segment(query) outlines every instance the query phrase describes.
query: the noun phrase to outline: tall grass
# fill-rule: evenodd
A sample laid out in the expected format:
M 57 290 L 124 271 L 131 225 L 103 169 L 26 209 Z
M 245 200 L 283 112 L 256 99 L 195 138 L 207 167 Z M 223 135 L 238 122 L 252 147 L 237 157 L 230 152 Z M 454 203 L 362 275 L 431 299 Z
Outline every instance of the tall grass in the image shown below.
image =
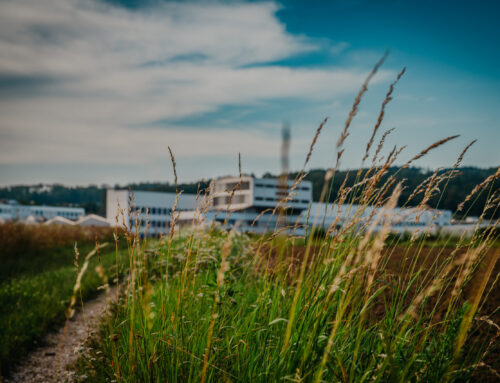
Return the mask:
M 354 218 L 342 225 L 337 221 L 324 231 L 315 230 L 321 223 L 311 222 L 313 229 L 304 237 L 291 235 L 297 227 L 277 227 L 272 235 L 254 236 L 216 229 L 203 230 L 193 226 L 186 232 L 176 234 L 173 230 L 157 245 L 150 247 L 131 233 L 127 234 L 130 267 L 125 294 L 86 357 L 82 357 L 80 364 L 89 381 L 146 382 L 174 381 L 191 382 L 244 381 L 341 382 L 463 382 L 479 377 L 500 377 L 493 366 L 487 363 L 489 354 L 497 347 L 498 327 L 489 315 L 498 314 L 487 304 L 490 296 L 498 297 L 497 283 L 499 248 L 494 246 L 499 237 L 496 230 L 477 230 L 472 237 L 440 238 L 428 247 L 429 226 L 407 238 L 390 235 L 390 224 L 404 183 L 396 183 L 394 176 L 383 178 L 387 170 L 401 156 L 402 148 L 395 147 L 381 158 L 387 131 L 381 137 L 370 168 L 359 175 L 354 186 L 340 188 L 334 201 L 351 207 Z M 343 153 L 343 145 L 370 79 L 382 63 L 383 58 L 373 70 L 356 98 L 337 145 L 335 165 L 326 173 L 322 199 L 328 201 L 332 183 Z M 499 191 L 492 189 L 494 176 L 481 184 L 474 193 L 489 192 L 485 210 L 496 211 L 499 207 Z M 420 188 L 426 197 L 447 190 L 438 188 L 456 174 L 452 172 L 429 179 Z M 401 72 L 389 91 L 363 158 L 367 159 L 390 98 Z M 431 144 L 405 162 L 405 167 L 456 137 L 452 136 Z M 326 119 L 317 130 L 306 158 L 306 165 Z M 363 218 L 371 206 L 381 207 L 367 219 Z M 208 190 L 201 205 L 207 207 L 212 196 Z M 294 191 L 293 187 L 281 203 L 286 204 Z M 305 167 L 297 176 L 296 183 L 306 174 Z M 425 202 L 416 207 L 422 212 L 426 209 Z M 286 214 L 286 209 L 280 208 L 273 213 Z M 454 171 L 464 156 L 462 151 Z M 337 208 L 331 204 L 324 209 Z
M 73 249 L 76 241 L 83 252 L 89 250 L 94 246 L 96 241 L 113 241 L 113 230 L 109 228 L 62 226 L 64 225 L 29 225 L 13 222 L 8 222 L 0 225 L 0 260 L 2 264 L 0 271 L 0 281 L 28 274 L 36 274 L 51 269 L 71 265 L 74 256 Z

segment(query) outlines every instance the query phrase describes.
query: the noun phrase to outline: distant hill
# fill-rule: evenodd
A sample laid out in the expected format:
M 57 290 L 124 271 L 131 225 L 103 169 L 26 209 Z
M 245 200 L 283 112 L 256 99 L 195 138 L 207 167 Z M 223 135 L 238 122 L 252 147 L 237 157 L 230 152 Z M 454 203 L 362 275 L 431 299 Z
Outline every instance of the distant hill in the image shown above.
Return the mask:
M 0 199 L 16 199 L 22 204 L 61 205 L 62 206 L 80 206 L 85 208 L 88 213 L 105 214 L 105 191 L 107 186 L 98 186 L 94 185 L 73 187 L 68 187 L 60 184 L 48 185 L 19 185 L 0 188 Z M 458 205 L 476 185 L 492 174 L 496 173 L 496 168 L 463 167 L 459 169 L 461 174 L 450 180 L 445 189 L 441 189 L 442 194 L 429 200 L 429 206 L 455 211 Z M 400 180 L 405 179 L 406 186 L 399 201 L 404 202 L 416 187 L 434 172 L 417 168 L 400 169 L 396 166 L 388 170 L 386 177 L 396 174 L 395 179 Z M 159 191 L 175 192 L 175 185 L 168 183 L 135 183 L 122 186 L 115 184 L 114 189 L 125 188 L 130 188 L 134 190 Z M 319 199 L 324 180 L 326 169 L 312 169 L 305 178 L 313 183 L 313 198 L 316 202 Z M 487 191 L 483 191 L 475 202 L 470 208 L 468 214 L 474 216 L 479 216 L 486 200 Z M 346 176 L 347 171 L 338 171 L 333 182 L 330 201 L 334 199 L 341 184 Z M 187 193 L 195 193 L 198 189 L 198 183 L 179 184 L 179 189 Z M 348 185 L 353 185 L 357 170 L 349 170 Z M 208 182 L 199 182 L 199 187 L 203 189 L 208 186 Z M 500 182 L 498 179 L 493 186 L 493 190 L 500 188 Z M 412 201 L 411 205 L 419 204 L 420 199 L 418 198 Z M 292 173 L 289 178 L 294 178 L 297 173 Z M 268 173 L 263 177 L 275 177 Z

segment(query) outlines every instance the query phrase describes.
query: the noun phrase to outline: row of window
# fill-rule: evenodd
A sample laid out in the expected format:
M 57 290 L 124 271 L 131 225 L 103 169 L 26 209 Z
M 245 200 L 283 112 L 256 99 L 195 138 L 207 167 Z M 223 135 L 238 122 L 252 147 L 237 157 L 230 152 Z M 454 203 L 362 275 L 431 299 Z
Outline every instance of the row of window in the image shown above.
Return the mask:
M 169 221 L 161 220 L 148 220 L 148 223 L 149 227 L 156 228 L 165 228 L 169 227 Z M 135 227 L 135 221 L 134 219 L 130 219 L 129 223 L 131 228 Z M 144 227 L 145 225 L 144 221 L 140 224 Z
M 275 184 L 264 184 L 256 183 L 255 185 L 256 189 L 257 187 L 268 188 L 274 188 L 285 189 L 288 187 L 285 187 L 279 184 L 273 185 Z M 296 190 L 310 190 L 310 186 L 304 185 L 305 186 L 300 186 L 296 187 Z
M 396 227 L 416 226 L 420 226 L 425 227 L 429 225 L 430 223 L 428 222 L 420 221 L 417 223 L 416 223 L 413 221 L 409 222 L 408 221 L 404 222 L 397 222 L 392 224 L 391 226 Z M 433 221 L 435 222 L 430 222 L 438 226 L 443 225 L 443 226 L 448 224 L 447 223 L 443 223 L 437 222 Z
M 229 204 L 230 196 L 220 196 L 214 198 L 214 205 L 217 206 Z M 233 195 L 232 199 L 231 200 L 231 204 L 240 204 L 245 202 L 245 195 Z
M 231 182 L 224 185 L 221 187 L 228 191 L 233 191 L 231 190 L 235 189 L 239 182 Z M 242 181 L 238 189 L 239 190 L 249 190 L 250 188 L 250 182 L 246 181 L 243 182 Z M 222 190 L 217 190 L 220 191 L 224 191 Z
M 231 182 L 224 184 L 219 184 L 217 187 L 217 191 L 231 191 L 236 188 L 239 182 Z M 255 183 L 255 188 L 276 188 L 287 189 L 289 186 L 278 184 L 271 184 Z M 238 190 L 250 190 L 250 182 L 244 181 L 239 186 Z M 310 185 L 300 185 L 295 189 L 300 190 L 309 190 L 311 189 Z
M 81 212 L 67 211 L 56 211 L 55 214 L 56 215 L 69 218 L 77 218 L 83 214 Z M 48 214 L 42 210 L 35 210 L 31 213 L 36 216 L 45 216 Z M 10 209 L 0 208 L 0 213 L 12 213 L 12 209 Z
M 150 208 L 144 207 L 139 207 L 139 206 L 135 208 L 136 211 L 145 215 L 147 210 L 148 211 L 148 215 L 166 215 L 171 213 L 173 209 L 169 208 L 151 207 Z
M 81 212 L 69 211 L 57 211 L 54 213 L 58 216 L 64 217 L 67 218 L 77 218 L 83 214 Z M 48 214 L 42 210 L 35 210 L 34 212 L 33 210 L 33 215 L 38 216 L 45 216 Z
M 255 197 L 256 202 L 257 201 L 261 201 L 278 202 L 282 199 L 281 198 L 271 197 L 258 197 L 259 196 Z M 305 199 L 301 200 L 295 199 L 293 199 L 289 201 L 293 203 L 300 203 L 309 204 L 310 201 Z

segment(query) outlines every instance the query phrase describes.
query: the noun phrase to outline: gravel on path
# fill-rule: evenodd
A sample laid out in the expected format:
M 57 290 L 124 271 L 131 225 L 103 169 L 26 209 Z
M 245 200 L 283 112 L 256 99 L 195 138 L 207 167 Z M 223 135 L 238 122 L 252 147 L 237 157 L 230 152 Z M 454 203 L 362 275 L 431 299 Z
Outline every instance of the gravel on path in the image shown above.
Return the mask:
M 112 301 L 116 300 L 117 294 L 117 286 L 112 286 L 107 294 L 103 292 L 95 298 L 84 303 L 83 308 L 77 311 L 72 318 L 57 331 L 49 333 L 44 337 L 40 347 L 33 350 L 15 369 L 9 378 L 4 380 L 7 383 L 29 383 L 66 382 L 71 381 L 74 374 L 70 366 L 75 363 L 86 340 L 97 332 L 100 318 L 106 313 Z

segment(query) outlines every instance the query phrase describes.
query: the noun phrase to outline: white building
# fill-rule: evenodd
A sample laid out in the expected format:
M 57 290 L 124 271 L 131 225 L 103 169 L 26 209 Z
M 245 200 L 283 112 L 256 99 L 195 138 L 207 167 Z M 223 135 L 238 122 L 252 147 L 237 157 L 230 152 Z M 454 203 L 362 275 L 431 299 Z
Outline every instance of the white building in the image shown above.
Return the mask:
M 317 227 L 327 230 L 333 225 L 339 228 L 349 224 L 356 218 L 356 228 L 365 227 L 384 209 L 372 206 L 323 204 L 312 202 L 312 182 L 302 180 L 290 194 L 294 180 L 287 181 L 286 185 L 278 179 L 243 176 L 241 180 L 237 177 L 224 177 L 212 181 L 210 189 L 212 203 L 203 215 L 199 208 L 202 198 L 196 199 L 195 195 L 182 193 L 177 203 L 177 224 L 189 226 L 203 223 L 212 224 L 227 228 L 234 227 L 243 232 L 263 233 L 276 231 L 288 227 L 287 231 L 299 235 L 306 234 L 306 228 Z M 107 193 L 106 220 L 114 225 L 118 216 L 118 225 L 124 224 L 129 230 L 134 231 L 136 226 L 136 216 L 139 223 L 141 237 L 146 234 L 146 220 L 148 223 L 147 234 L 153 236 L 167 234 L 170 230 L 171 213 L 176 199 L 176 193 L 117 190 L 109 189 Z M 452 211 L 426 208 L 422 210 L 411 208 L 396 208 L 391 213 L 391 231 L 397 233 L 420 231 L 425 232 L 429 227 L 432 234 L 451 226 Z M 283 205 L 283 199 L 288 196 L 289 200 Z M 280 209 L 272 212 L 281 203 Z
M 289 200 L 282 204 L 280 213 L 272 214 L 273 209 L 288 196 L 295 181 L 291 179 L 285 183 L 279 179 L 271 178 L 256 178 L 244 175 L 241 179 L 237 177 L 230 177 L 220 178 L 212 181 L 212 189 L 214 193 L 213 203 L 210 210 L 207 214 L 207 221 L 215 221 L 221 224 L 225 223 L 231 227 L 236 227 L 240 230 L 261 233 L 273 231 L 277 228 L 292 225 L 296 222 L 302 211 L 307 210 L 312 200 L 312 183 L 304 180 L 297 185 L 295 189 L 291 192 Z
M 114 226 L 117 219 L 120 226 L 124 224 L 130 231 L 135 231 L 138 225 L 140 237 L 146 235 L 146 221 L 147 223 L 147 235 L 153 236 L 157 236 L 168 233 L 170 229 L 171 214 L 176 200 L 176 193 L 162 192 L 118 190 L 108 189 L 106 197 L 106 219 Z M 193 217 L 192 213 L 187 218 L 184 212 L 193 212 L 197 207 L 196 195 L 192 194 L 181 193 L 177 202 L 176 211 L 180 213 L 178 224 L 183 223 L 180 221 L 190 221 Z
M 366 226 L 375 219 L 378 214 L 383 213 L 384 207 L 379 207 L 350 204 L 341 205 L 320 203 L 313 203 L 309 212 L 303 212 L 300 218 L 300 222 L 304 225 L 309 227 L 313 226 L 327 230 L 333 225 L 337 229 L 349 224 L 355 219 L 357 223 L 355 227 Z M 417 230 L 422 231 L 428 227 L 434 235 L 441 228 L 451 225 L 452 212 L 448 210 L 440 210 L 428 208 L 420 210 L 413 208 L 395 208 L 390 214 L 390 218 L 391 232 L 397 233 L 412 232 Z M 376 230 L 384 223 L 382 222 Z
M 5 221 L 13 220 L 20 221 L 26 220 L 30 215 L 37 221 L 46 221 L 58 216 L 74 221 L 85 215 L 85 211 L 83 208 L 71 207 L 41 206 L 21 205 L 11 202 L 0 204 L 0 217 Z

